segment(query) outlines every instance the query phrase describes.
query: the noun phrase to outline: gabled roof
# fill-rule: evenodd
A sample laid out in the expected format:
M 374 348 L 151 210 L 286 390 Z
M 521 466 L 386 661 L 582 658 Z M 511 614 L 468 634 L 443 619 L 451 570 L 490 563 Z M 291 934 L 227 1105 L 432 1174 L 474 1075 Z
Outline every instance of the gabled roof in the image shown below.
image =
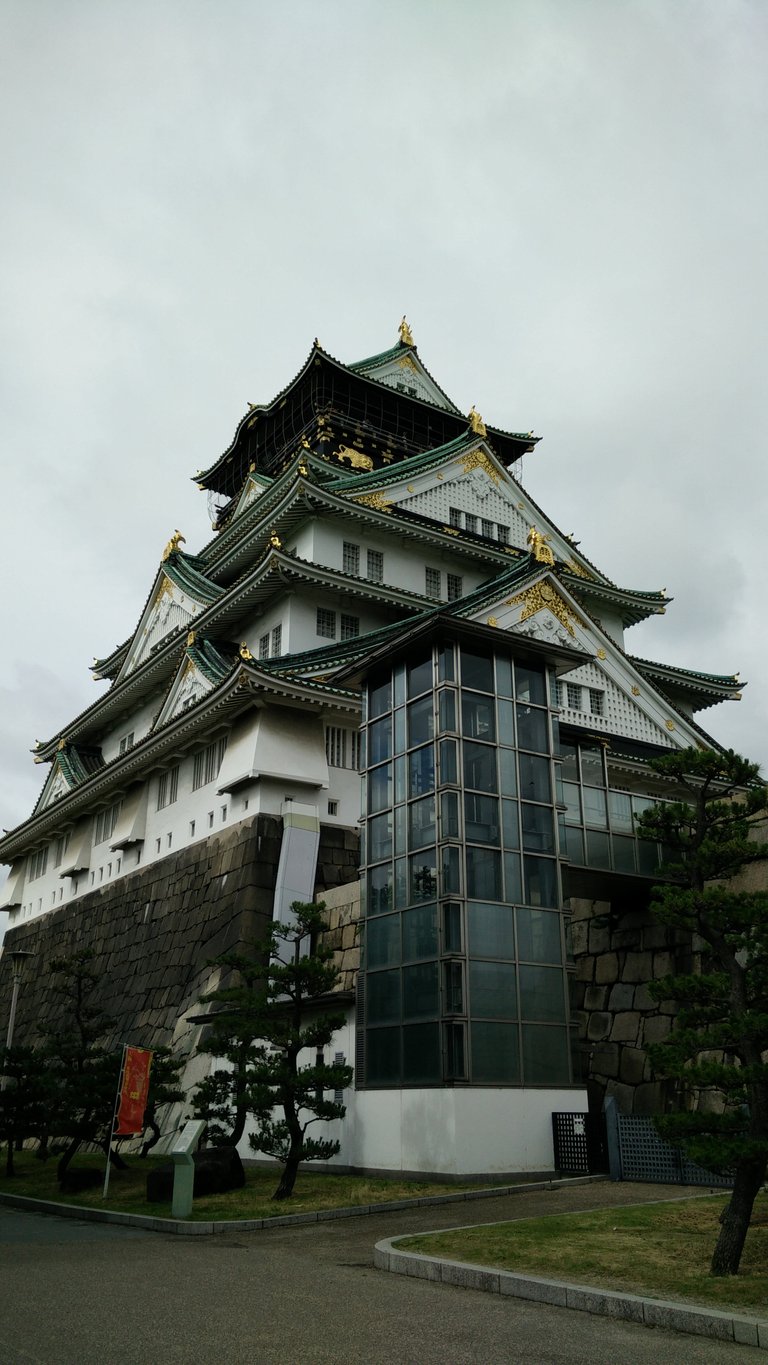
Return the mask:
M 358 361 L 349 363 L 348 368 L 360 374 L 366 374 L 376 379 L 396 366 L 402 367 L 404 371 L 410 370 L 419 373 L 444 401 L 445 406 L 455 413 L 460 411 L 427 369 L 418 353 L 415 345 L 409 345 L 400 340 L 394 346 L 385 351 Z
M 641 674 L 666 694 L 684 698 L 694 711 L 705 709 L 724 700 L 741 700 L 741 688 L 747 685 L 739 680 L 738 675 L 717 675 L 654 662 L 630 655 L 630 659 Z

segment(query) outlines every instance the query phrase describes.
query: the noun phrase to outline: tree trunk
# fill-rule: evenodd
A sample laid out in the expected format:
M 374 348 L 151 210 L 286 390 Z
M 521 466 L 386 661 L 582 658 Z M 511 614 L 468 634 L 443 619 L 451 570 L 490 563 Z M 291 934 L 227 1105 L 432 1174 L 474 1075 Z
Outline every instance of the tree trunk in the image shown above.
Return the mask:
M 8 1177 L 12 1177 L 15 1175 L 14 1162 L 14 1147 L 13 1138 L 9 1137 L 7 1144 L 6 1175 Z
M 78 1137 L 71 1139 L 60 1159 L 57 1166 L 57 1182 L 62 1181 L 73 1158 L 81 1144 L 81 1139 Z
M 281 1179 L 277 1189 L 272 1197 L 273 1202 L 291 1198 L 295 1183 L 301 1158 L 300 1150 L 294 1154 L 293 1145 L 285 1162 Z
M 714 1251 L 711 1263 L 711 1274 L 715 1276 L 737 1275 L 756 1197 L 764 1180 L 768 1159 L 763 1159 L 741 1164 L 737 1167 L 733 1192 L 730 1200 L 720 1216 L 721 1229 Z

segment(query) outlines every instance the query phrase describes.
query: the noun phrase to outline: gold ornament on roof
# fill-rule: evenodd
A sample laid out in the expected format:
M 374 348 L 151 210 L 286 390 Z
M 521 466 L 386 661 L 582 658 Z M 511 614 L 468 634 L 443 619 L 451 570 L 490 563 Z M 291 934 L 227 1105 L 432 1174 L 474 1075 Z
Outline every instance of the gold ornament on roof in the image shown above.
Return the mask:
M 598 648 L 596 656 L 601 661 L 605 660 L 607 656 L 604 648 Z
M 162 555 L 162 562 L 166 561 L 172 553 L 178 551 L 181 543 L 186 543 L 185 538 L 177 528 L 172 536 L 166 545 Z
M 194 629 L 191 629 L 188 633 L 186 641 L 187 648 L 194 645 L 196 640 L 196 633 Z
M 571 636 L 576 638 L 572 623 L 573 619 L 578 623 L 579 619 L 555 589 L 548 582 L 541 582 L 506 600 L 506 604 L 511 606 L 523 603 L 523 610 L 520 616 L 520 624 L 542 610 L 549 610 L 565 628 Z
M 482 418 L 473 405 L 468 415 L 468 419 L 470 427 L 473 433 L 483 437 L 487 436 L 487 428 Z
M 58 751 L 62 751 L 66 745 L 66 741 L 64 737 L 59 738 L 58 745 L 57 744 Z
M 345 460 L 349 460 L 351 468 L 370 471 L 374 468 L 372 458 L 360 451 L 347 446 L 341 446 L 336 455 L 337 461 L 342 462 Z
M 640 689 L 637 685 L 633 685 L 631 689 L 632 696 L 640 696 Z
M 675 722 L 669 719 L 665 722 L 666 728 L 670 731 L 674 731 L 676 727 Z
M 298 467 L 298 472 L 301 476 L 306 477 L 309 472 L 306 463 L 302 460 Z
M 586 579 L 590 579 L 594 576 L 590 572 L 573 558 L 569 558 L 566 562 L 566 565 L 570 571 L 577 575 Z
M 462 466 L 465 473 L 470 473 L 475 469 L 481 469 L 497 486 L 500 482 L 500 474 L 485 451 L 476 449 L 460 457 L 456 463 Z
M 377 511 L 390 513 L 392 509 L 392 502 L 386 500 L 380 490 L 367 494 L 356 496 L 353 500 L 358 503 L 369 507 Z
M 253 656 L 246 642 L 240 644 L 239 657 L 245 661 L 253 661 Z
M 269 539 L 269 546 L 273 548 L 278 549 L 282 548 L 282 543 L 280 539 L 275 531 L 273 531 Z
M 551 566 L 555 564 L 554 553 L 549 543 L 550 535 L 542 535 L 535 527 L 531 526 L 527 537 L 527 543 L 530 547 L 532 555 L 537 562 Z
M 404 345 L 411 347 L 415 345 L 412 333 L 404 314 L 398 329 L 400 342 Z

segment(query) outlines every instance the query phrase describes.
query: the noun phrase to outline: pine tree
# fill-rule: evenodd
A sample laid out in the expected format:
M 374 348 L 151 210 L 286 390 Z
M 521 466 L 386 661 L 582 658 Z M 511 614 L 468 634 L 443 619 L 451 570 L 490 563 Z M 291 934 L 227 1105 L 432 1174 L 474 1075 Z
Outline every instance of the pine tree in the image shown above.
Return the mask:
M 326 1160 L 340 1150 L 339 1141 L 308 1136 L 311 1124 L 342 1118 L 346 1107 L 324 1097 L 327 1091 L 345 1088 L 352 1079 L 352 1069 L 342 1064 L 326 1064 L 321 1055 L 345 1020 L 343 1013 L 327 1010 L 327 999 L 338 980 L 338 971 L 332 961 L 333 952 L 318 941 L 327 926 L 323 918 L 324 904 L 292 903 L 295 920 L 291 924 L 274 923 L 265 941 L 255 946 L 251 955 L 229 954 L 216 961 L 233 972 L 233 983 L 205 995 L 202 1002 L 224 1006 L 214 1015 L 211 1031 L 199 1050 L 228 1061 L 229 1069 L 213 1072 L 198 1088 L 195 1098 L 195 1113 L 207 1119 L 216 1140 L 234 1143 L 242 1137 L 248 1115 L 255 1117 L 259 1129 L 249 1139 L 253 1150 L 267 1153 L 283 1163 L 283 1173 L 273 1198 L 280 1201 L 291 1196 L 301 1161 Z M 312 1063 L 301 1064 L 300 1057 L 306 1050 L 316 1054 Z
M 639 837 L 661 841 L 669 853 L 664 870 L 670 882 L 655 888 L 651 910 L 661 923 L 691 935 L 698 969 L 655 982 L 649 988 L 655 999 L 671 999 L 679 1006 L 670 1039 L 648 1050 L 657 1073 L 677 1080 L 684 1110 L 658 1119 L 659 1130 L 707 1168 L 734 1173 L 734 1189 L 724 1212 L 711 1264 L 712 1275 L 737 1274 L 756 1198 L 768 1167 L 768 891 L 741 889 L 733 880 L 750 864 L 768 855 L 768 847 L 755 840 L 755 817 L 768 809 L 768 790 L 758 779 L 758 767 L 732 752 L 688 751 L 653 760 L 651 767 L 671 780 L 684 799 L 658 805 L 641 817 Z

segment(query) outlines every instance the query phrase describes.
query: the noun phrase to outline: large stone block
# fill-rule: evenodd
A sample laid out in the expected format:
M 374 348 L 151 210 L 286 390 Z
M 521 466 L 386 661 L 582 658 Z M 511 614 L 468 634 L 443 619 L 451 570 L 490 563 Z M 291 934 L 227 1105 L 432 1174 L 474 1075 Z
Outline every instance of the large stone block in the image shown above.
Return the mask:
M 619 961 L 616 952 L 601 954 L 595 961 L 594 980 L 599 984 L 615 983 L 619 978 Z
M 653 977 L 653 955 L 649 952 L 627 952 L 622 968 L 621 979 L 625 982 L 639 983 L 648 982 Z
M 635 988 L 630 984 L 618 983 L 611 988 L 608 1004 L 609 1008 L 613 1012 L 623 1011 L 631 1008 L 634 1003 Z
M 610 1035 L 611 1041 L 622 1042 L 634 1042 L 638 1039 L 640 1016 L 636 1011 L 628 1011 L 614 1016 Z
M 613 1022 L 613 1016 L 609 1013 L 596 1012 L 590 1016 L 587 1027 L 587 1036 L 590 1041 L 601 1041 L 607 1039 L 610 1033 Z
M 608 987 L 591 985 L 586 988 L 584 999 L 584 1007 L 588 1010 L 602 1010 L 605 1008 L 608 995 Z
M 622 1082 L 633 1085 L 638 1085 L 643 1081 L 646 1062 L 645 1054 L 638 1048 L 627 1046 L 622 1048 L 621 1055 L 619 1077 Z

